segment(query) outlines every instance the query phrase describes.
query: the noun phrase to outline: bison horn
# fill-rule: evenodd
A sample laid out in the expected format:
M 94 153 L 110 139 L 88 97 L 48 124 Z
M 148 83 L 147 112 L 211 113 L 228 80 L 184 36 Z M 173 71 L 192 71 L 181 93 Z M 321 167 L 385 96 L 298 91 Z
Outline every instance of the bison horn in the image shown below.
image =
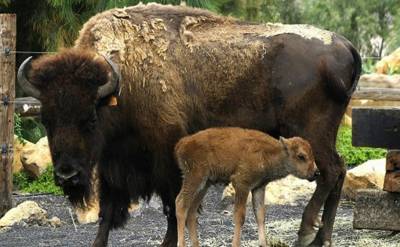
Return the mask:
M 112 70 L 112 72 L 111 79 L 105 84 L 99 87 L 98 92 L 98 98 L 103 98 L 109 96 L 109 95 L 117 92 L 118 89 L 119 91 L 119 84 L 121 77 L 118 67 L 115 63 L 111 61 L 111 59 L 105 56 L 103 56 L 106 61 L 110 66 Z
M 27 67 L 30 67 L 31 59 L 32 61 L 32 55 L 25 60 L 23 62 L 20 66 L 18 70 L 17 76 L 17 80 L 23 91 L 28 95 L 38 99 L 40 96 L 40 91 L 31 83 L 29 81 L 26 76 L 26 65 L 30 65 Z

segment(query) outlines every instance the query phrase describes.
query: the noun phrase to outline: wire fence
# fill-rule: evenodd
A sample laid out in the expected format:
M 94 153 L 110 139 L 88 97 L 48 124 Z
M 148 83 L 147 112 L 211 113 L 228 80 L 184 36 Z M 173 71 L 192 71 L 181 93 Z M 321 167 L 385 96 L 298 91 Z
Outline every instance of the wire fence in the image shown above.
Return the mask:
M 50 51 L 26 51 L 10 50 L 6 49 L 0 52 L 2 54 L 54 54 L 58 52 Z M 382 58 L 383 57 L 375 56 L 365 56 L 361 58 L 364 60 L 381 60 Z

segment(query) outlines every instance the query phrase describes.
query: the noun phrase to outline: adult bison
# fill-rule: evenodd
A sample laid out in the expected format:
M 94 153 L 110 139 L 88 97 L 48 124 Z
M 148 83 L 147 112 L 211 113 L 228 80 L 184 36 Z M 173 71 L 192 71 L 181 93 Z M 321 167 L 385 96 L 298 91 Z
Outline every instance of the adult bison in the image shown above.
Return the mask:
M 176 246 L 177 234 L 174 202 L 181 185 L 180 173 L 173 159 L 173 146 L 180 137 L 211 126 L 236 126 L 261 130 L 274 136 L 300 136 L 310 140 L 321 175 L 315 192 L 303 215 L 298 244 L 330 245 L 333 225 L 343 180 L 346 172 L 342 161 L 334 148 L 338 127 L 360 74 L 360 56 L 348 41 L 335 34 L 306 25 L 255 25 L 220 16 L 198 9 L 150 4 L 107 11 L 93 17 L 84 25 L 74 47 L 33 61 L 29 58 L 20 66 L 18 78 L 24 90 L 42 102 L 42 120 L 47 129 L 55 171 L 55 179 L 73 203 L 82 203 L 89 192 L 91 171 L 94 164 L 98 164 L 100 187 L 101 220 L 94 246 L 107 245 L 109 230 L 123 225 L 129 215 L 127 209 L 131 201 L 141 198 L 149 199 L 153 193 L 160 195 L 168 221 L 168 229 L 162 246 Z M 318 212 L 324 204 L 323 225 L 317 233 L 314 229 Z

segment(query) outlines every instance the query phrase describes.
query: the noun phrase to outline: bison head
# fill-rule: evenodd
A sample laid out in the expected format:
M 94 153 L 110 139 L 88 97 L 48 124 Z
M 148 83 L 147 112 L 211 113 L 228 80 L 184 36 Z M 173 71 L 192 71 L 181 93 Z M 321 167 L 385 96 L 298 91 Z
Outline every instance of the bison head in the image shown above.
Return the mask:
M 54 173 L 56 184 L 62 187 L 65 193 L 73 204 L 83 203 L 90 193 L 90 184 L 91 172 L 99 156 L 103 138 L 98 123 L 99 116 L 98 112 L 106 106 L 105 102 L 118 90 L 119 76 L 116 65 L 107 58 L 92 52 L 74 48 L 62 51 L 54 55 L 43 56 L 33 61 L 31 57 L 24 61 L 21 65 L 18 72 L 18 80 L 24 92 L 40 100 L 42 104 L 41 115 L 42 121 L 47 130 L 51 154 L 54 166 Z

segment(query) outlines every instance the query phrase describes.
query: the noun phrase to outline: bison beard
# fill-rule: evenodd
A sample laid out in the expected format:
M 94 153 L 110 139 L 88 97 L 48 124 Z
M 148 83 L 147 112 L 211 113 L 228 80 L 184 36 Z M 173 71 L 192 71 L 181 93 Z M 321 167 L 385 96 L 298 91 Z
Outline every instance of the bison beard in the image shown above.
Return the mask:
M 90 180 L 93 164 L 97 163 L 100 186 L 100 214 L 102 220 L 93 246 L 106 246 L 110 229 L 123 225 L 127 218 L 129 204 L 141 198 L 148 200 L 154 192 L 161 197 L 168 223 L 168 228 L 162 246 L 176 246 L 177 239 L 175 209 L 175 198 L 181 186 L 181 174 L 173 158 L 173 147 L 181 137 L 209 127 L 222 126 L 235 126 L 263 131 L 273 136 L 299 136 L 309 141 L 312 146 L 316 162 L 321 174 L 317 181 L 317 189 L 303 215 L 298 244 L 303 247 L 311 243 L 318 246 L 330 244 L 334 220 L 346 169 L 335 148 L 337 130 L 360 74 L 361 62 L 358 53 L 348 41 L 338 35 L 308 26 L 288 25 L 254 25 L 215 15 L 207 11 L 189 8 L 150 4 L 107 11 L 92 18 L 84 25 L 74 47 L 49 56 L 44 56 L 32 62 L 28 59 L 19 70 L 18 78 L 25 92 L 35 96 L 42 102 L 42 119 L 48 132 L 49 142 L 56 174 L 70 200 L 78 205 L 84 203 L 90 191 Z M 119 66 L 122 78 L 116 107 L 107 105 L 110 99 L 119 89 L 113 79 L 117 77 L 113 66 L 99 54 L 107 55 Z M 316 233 L 314 227 L 318 213 L 324 204 L 323 225 Z

